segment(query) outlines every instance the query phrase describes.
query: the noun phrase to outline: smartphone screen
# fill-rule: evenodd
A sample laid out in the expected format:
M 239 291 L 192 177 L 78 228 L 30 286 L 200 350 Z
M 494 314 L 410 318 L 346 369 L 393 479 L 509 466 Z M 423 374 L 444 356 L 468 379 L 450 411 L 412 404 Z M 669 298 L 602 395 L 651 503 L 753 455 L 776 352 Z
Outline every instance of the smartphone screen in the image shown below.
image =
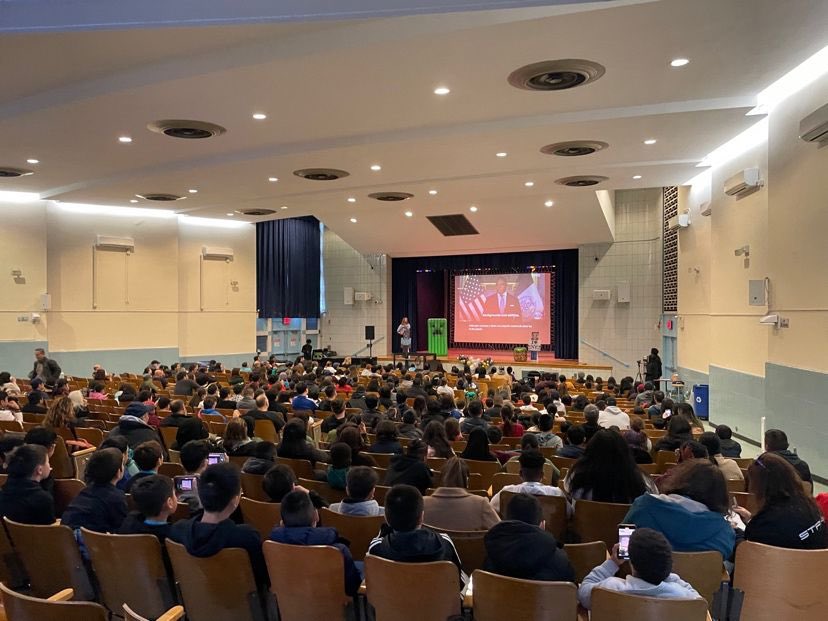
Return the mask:
M 197 484 L 197 480 L 195 476 L 176 476 L 174 480 L 176 492 L 179 494 L 195 491 Z
M 629 544 L 630 538 L 636 527 L 632 524 L 620 524 L 618 528 L 618 536 L 619 544 L 618 557 L 621 559 L 629 559 Z
M 228 459 L 226 453 L 220 452 L 213 453 L 208 453 L 208 465 L 212 465 L 224 462 Z

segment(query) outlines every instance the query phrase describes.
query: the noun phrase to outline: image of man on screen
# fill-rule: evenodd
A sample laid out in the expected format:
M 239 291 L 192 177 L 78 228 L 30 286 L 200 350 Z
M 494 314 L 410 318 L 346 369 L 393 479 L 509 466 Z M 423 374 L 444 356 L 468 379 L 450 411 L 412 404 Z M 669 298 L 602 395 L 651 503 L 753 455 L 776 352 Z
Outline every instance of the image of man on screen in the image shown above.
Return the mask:
M 520 315 L 521 311 L 520 303 L 517 297 L 513 294 L 507 291 L 507 281 L 503 276 L 497 278 L 496 285 L 496 292 L 486 300 L 484 307 L 484 314 L 497 315 Z

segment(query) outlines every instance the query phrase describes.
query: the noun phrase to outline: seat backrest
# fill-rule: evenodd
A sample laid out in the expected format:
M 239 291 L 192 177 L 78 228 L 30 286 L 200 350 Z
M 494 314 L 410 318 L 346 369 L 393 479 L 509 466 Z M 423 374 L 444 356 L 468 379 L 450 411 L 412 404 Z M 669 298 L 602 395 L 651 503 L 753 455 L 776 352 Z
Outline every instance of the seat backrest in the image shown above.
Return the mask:
M 19 422 L 15 420 L 9 421 L 0 421 L 0 431 L 7 432 L 23 432 L 24 430 L 23 425 Z
M 182 606 L 174 606 L 158 617 L 155 621 L 177 621 L 186 615 Z M 123 605 L 122 613 L 125 621 L 151 621 L 133 610 L 126 604 Z
M 259 438 L 265 441 L 269 441 L 275 443 L 279 443 L 279 435 L 273 423 L 269 420 L 255 419 L 254 436 Z
M 655 462 L 658 467 L 658 471 L 661 473 L 665 473 L 667 469 L 666 466 L 668 463 L 672 463 L 677 461 L 677 457 L 674 451 L 660 450 L 656 452 L 655 458 Z
M 379 505 L 384 506 L 386 494 L 392 489 L 388 486 L 376 485 L 374 492 L 374 498 L 378 503 Z
M 171 581 L 163 561 L 161 545 L 155 535 L 116 535 L 93 532 L 82 528 L 83 537 L 98 583 L 102 602 L 113 614 L 119 615 L 125 602 L 138 614 L 155 619 L 176 603 Z
M 674 552 L 672 571 L 688 583 L 712 606 L 713 594 L 718 590 L 722 581 L 724 566 L 722 556 L 718 551 L 685 552 Z
M 13 546 L 10 538 L 6 530 L 4 523 L 0 523 L 0 582 L 1 582 L 13 588 L 18 588 L 26 585 L 28 581 L 24 568 Z
M 9 535 L 29 577 L 33 594 L 39 597 L 47 597 L 66 588 L 73 588 L 75 600 L 84 601 L 94 599 L 94 592 L 79 552 L 73 532 L 69 527 L 56 524 L 46 526 L 20 524 L 4 518 Z
M 577 460 L 573 458 L 569 458 L 556 456 L 552 456 L 550 459 L 555 466 L 559 469 L 566 468 L 571 469 L 571 468 Z
M 105 607 L 92 602 L 83 602 L 43 599 L 24 595 L 13 591 L 4 584 L 0 584 L 5 612 L 4 618 L 14 621 L 107 621 L 108 616 Z
M 606 544 L 602 541 L 594 541 L 583 543 L 566 543 L 563 549 L 567 556 L 573 568 L 575 576 L 575 582 L 580 583 L 594 568 L 603 563 L 609 558 Z
M 103 441 L 104 435 L 100 429 L 92 428 L 85 428 L 77 427 L 75 430 L 78 439 L 84 439 L 98 448 Z
M 331 546 L 299 546 L 282 544 L 267 540 L 262 546 L 271 582 L 271 590 L 276 597 L 281 621 L 344 621 L 346 608 L 350 599 L 345 593 L 343 562 L 343 556 L 339 550 Z
M 190 555 L 184 546 L 167 539 L 165 543 L 180 590 L 189 621 L 214 621 L 218 619 L 235 619 L 239 621 L 263 621 L 263 610 L 256 586 L 248 554 L 245 550 L 237 548 L 224 549 L 210 557 L 201 558 Z
M 336 528 L 339 534 L 350 542 L 350 550 L 354 561 L 362 561 L 365 557 L 369 545 L 372 539 L 377 536 L 385 520 L 384 516 L 356 516 L 340 514 L 323 507 L 319 513 L 321 522 L 324 526 Z
M 381 453 L 363 452 L 362 454 L 366 455 L 374 459 L 378 467 L 387 469 L 390 465 L 391 458 L 395 455 L 388 453 Z
M 746 481 L 743 479 L 727 479 L 726 482 L 728 492 L 746 492 Z
M 639 469 L 646 474 L 650 475 L 654 475 L 659 474 L 659 469 L 658 465 L 653 463 L 654 464 L 638 464 Z
M 433 527 L 429 527 L 434 531 L 447 534 L 451 538 L 462 564 L 463 570 L 467 575 L 471 575 L 474 571 L 483 567 L 486 556 L 486 550 L 484 542 L 484 538 L 487 532 L 486 530 L 476 531 L 454 531 Z
M 567 513 L 567 501 L 565 497 L 561 496 L 549 496 L 537 495 L 536 497 L 541 505 L 543 517 L 546 523 L 545 527 L 546 531 L 553 534 L 559 542 L 562 541 L 567 527 L 568 518 Z M 507 506 L 516 493 L 502 490 L 500 498 L 500 508 L 501 516 L 505 516 Z
M 481 475 L 481 481 L 482 489 L 487 489 L 491 486 L 494 475 L 502 470 L 501 464 L 497 461 L 490 461 L 472 460 L 464 459 L 464 461 L 468 467 L 470 473 L 476 473 Z
M 474 572 L 473 579 L 474 590 L 473 594 L 474 616 L 475 621 L 503 621 L 507 619 L 525 619 L 535 621 L 577 621 L 577 589 L 574 583 L 526 580 L 508 577 L 479 570 Z
M 459 576 L 457 567 L 449 561 L 422 563 L 401 563 L 370 555 L 365 558 L 365 575 L 368 601 L 375 607 L 375 621 L 404 621 L 443 620 L 460 613 Z
M 158 469 L 158 474 L 167 476 L 173 478 L 176 476 L 182 476 L 186 473 L 184 468 L 182 464 L 178 463 L 168 462 L 163 462 Z
M 828 591 L 825 587 L 825 577 L 828 573 L 828 549 L 818 550 L 798 550 L 769 546 L 753 542 L 743 542 L 737 547 L 734 586 L 744 591 L 745 597 L 742 613 L 742 619 L 761 621 L 792 619 L 799 621 L 813 621 L 825 619 L 828 608 Z
M 314 490 L 324 499 L 329 503 L 332 504 L 340 502 L 346 497 L 345 491 L 331 487 L 327 482 L 310 479 L 301 478 L 298 482 L 299 485 L 309 490 Z
M 753 514 L 754 514 L 760 509 L 758 500 L 755 494 L 748 492 L 730 492 L 731 499 L 735 500 L 738 505 L 745 508 Z
M 520 484 L 521 480 L 520 475 L 508 472 L 498 472 L 493 476 L 492 483 L 492 495 L 494 495 L 501 491 L 503 487 L 507 485 Z
M 702 599 L 667 599 L 626 594 L 626 593 L 597 588 L 592 590 L 591 599 L 591 621 L 663 621 L 667 619 L 671 621 L 705 621 L 707 617 L 707 603 Z M 754 621 L 753 617 L 745 617 L 743 612 L 743 619 Z
M 261 486 L 265 475 L 242 472 L 241 475 L 241 483 L 243 492 L 246 497 L 263 502 L 269 501 L 269 498 Z
M 54 484 L 53 495 L 56 515 L 60 516 L 72 501 L 85 487 L 85 483 L 77 479 L 55 479 Z
M 277 457 L 275 462 L 286 465 L 292 469 L 297 478 L 306 478 L 313 479 L 315 477 L 312 465 L 309 460 L 301 459 L 296 459 Z
M 87 463 L 96 449 L 94 447 L 77 451 L 72 454 L 72 459 L 74 466 L 75 478 L 82 481 L 85 481 L 85 472 Z
M 607 503 L 583 500 L 576 500 L 572 523 L 572 529 L 580 538 L 580 542 L 603 541 L 610 550 L 614 544 L 618 542 L 618 524 L 622 523 L 631 505 L 616 503 Z
M 64 439 L 59 436 L 56 439 L 55 449 L 50 459 L 50 463 L 52 467 L 52 476 L 54 479 L 75 478 L 75 469 L 74 464 L 68 453 Z
M 175 443 L 178 427 L 172 426 L 161 426 L 159 429 L 165 446 L 167 449 L 171 449 Z
M 268 538 L 272 529 L 280 523 L 280 504 L 259 501 L 243 496 L 240 502 L 240 508 L 244 522 L 257 530 L 264 541 Z

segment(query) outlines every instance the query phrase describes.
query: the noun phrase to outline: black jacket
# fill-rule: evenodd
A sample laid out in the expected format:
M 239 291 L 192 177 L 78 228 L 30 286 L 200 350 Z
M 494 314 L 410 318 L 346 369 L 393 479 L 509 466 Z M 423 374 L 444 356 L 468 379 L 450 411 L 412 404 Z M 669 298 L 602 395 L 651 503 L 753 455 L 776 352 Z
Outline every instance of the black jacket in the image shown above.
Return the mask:
M 335 415 L 331 414 L 324 419 L 321 425 L 321 429 L 322 433 L 326 434 L 333 430 L 337 429 L 340 426 L 346 422 L 346 416 L 341 419 L 337 419 Z
M 156 536 L 162 544 L 169 535 L 172 525 L 171 523 L 157 524 L 150 525 L 145 523 L 145 516 L 137 512 L 130 512 L 116 533 L 121 534 L 148 534 Z
M 178 395 L 182 395 L 191 396 L 194 392 L 198 390 L 199 386 L 196 382 L 188 378 L 183 378 L 185 379 L 180 380 L 175 383 L 174 390 L 173 394 Z
M 742 448 L 739 442 L 736 441 L 732 439 L 720 439 L 721 452 L 724 457 L 731 458 L 740 458 Z
M 825 521 L 818 507 L 812 502 L 788 502 L 767 507 L 755 514 L 746 526 L 745 535 L 746 540 L 778 547 L 798 549 L 823 549 L 828 547 Z
M 805 461 L 800 459 L 796 454 L 791 451 L 786 449 L 787 450 L 773 451 L 773 452 L 788 461 L 797 471 L 803 481 L 810 482 L 812 481 L 811 473 L 808 465 Z
M 15 477 L 9 477 L 0 492 L 0 516 L 7 517 L 11 520 L 22 524 L 47 525 L 52 524 L 56 518 L 53 497 L 41 487 L 39 483 L 32 480 Z
M 102 485 L 92 484 L 82 490 L 70 504 L 63 514 L 62 519 L 63 524 L 73 529 L 83 527 L 96 532 L 103 532 L 116 533 L 121 526 L 128 513 L 127 503 L 124 493 L 113 485 L 109 484 Z
M 391 486 L 399 484 L 406 484 L 414 486 L 424 495 L 427 489 L 432 486 L 432 478 L 431 473 L 427 465 L 422 461 L 416 458 L 405 455 L 397 455 L 392 458 L 383 484 L 386 486 Z
M 45 357 L 42 363 L 35 361 L 33 365 L 33 369 L 29 374 L 29 379 L 34 379 L 37 375 L 37 370 L 38 364 L 43 364 L 43 375 L 42 375 L 44 382 L 47 386 L 54 386 L 60 377 L 61 372 L 61 368 L 56 361 Z
M 171 414 L 161 420 L 160 427 L 179 427 L 186 421 L 192 418 L 191 416 L 184 414 Z
M 462 566 L 457 552 L 449 536 L 424 527 L 412 531 L 402 532 L 393 532 L 384 524 L 380 535 L 371 541 L 368 548 L 368 554 L 398 562 L 419 563 L 442 561 L 450 561 L 456 565 L 460 574 L 461 591 L 469 579 L 462 570 Z
M 161 443 L 161 439 L 155 429 L 144 422 L 139 418 L 129 415 L 125 415 L 120 417 L 118 425 L 110 431 L 109 437 L 125 437 L 129 447 L 133 449 L 143 442 L 154 441 Z
M 216 524 L 208 524 L 202 523 L 199 517 L 173 523 L 168 536 L 173 541 L 183 544 L 191 555 L 202 558 L 210 557 L 227 548 L 240 548 L 247 551 L 251 564 L 254 576 L 259 586 L 269 586 L 268 574 L 263 555 L 261 538 L 258 532 L 250 526 L 245 524 L 239 525 L 228 519 Z
M 513 520 L 507 520 L 494 525 L 485 536 L 484 541 L 487 554 L 483 569 L 490 572 L 514 578 L 533 580 L 574 582 L 574 572 L 566 554 L 560 549 L 554 536 L 536 526 Z
M 651 354 L 646 358 L 645 375 L 647 380 L 652 381 L 658 379 L 662 376 L 662 363 L 660 357 L 657 355 Z

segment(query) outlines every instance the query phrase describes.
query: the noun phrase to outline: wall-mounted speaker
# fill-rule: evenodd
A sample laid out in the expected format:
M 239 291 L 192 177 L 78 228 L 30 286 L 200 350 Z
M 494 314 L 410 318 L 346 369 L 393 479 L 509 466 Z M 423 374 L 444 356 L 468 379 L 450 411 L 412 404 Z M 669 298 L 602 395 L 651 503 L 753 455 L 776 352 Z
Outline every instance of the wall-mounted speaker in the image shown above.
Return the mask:
M 367 325 L 369 326 L 365 326 L 365 339 L 371 341 L 375 339 L 375 327 L 372 325 Z

